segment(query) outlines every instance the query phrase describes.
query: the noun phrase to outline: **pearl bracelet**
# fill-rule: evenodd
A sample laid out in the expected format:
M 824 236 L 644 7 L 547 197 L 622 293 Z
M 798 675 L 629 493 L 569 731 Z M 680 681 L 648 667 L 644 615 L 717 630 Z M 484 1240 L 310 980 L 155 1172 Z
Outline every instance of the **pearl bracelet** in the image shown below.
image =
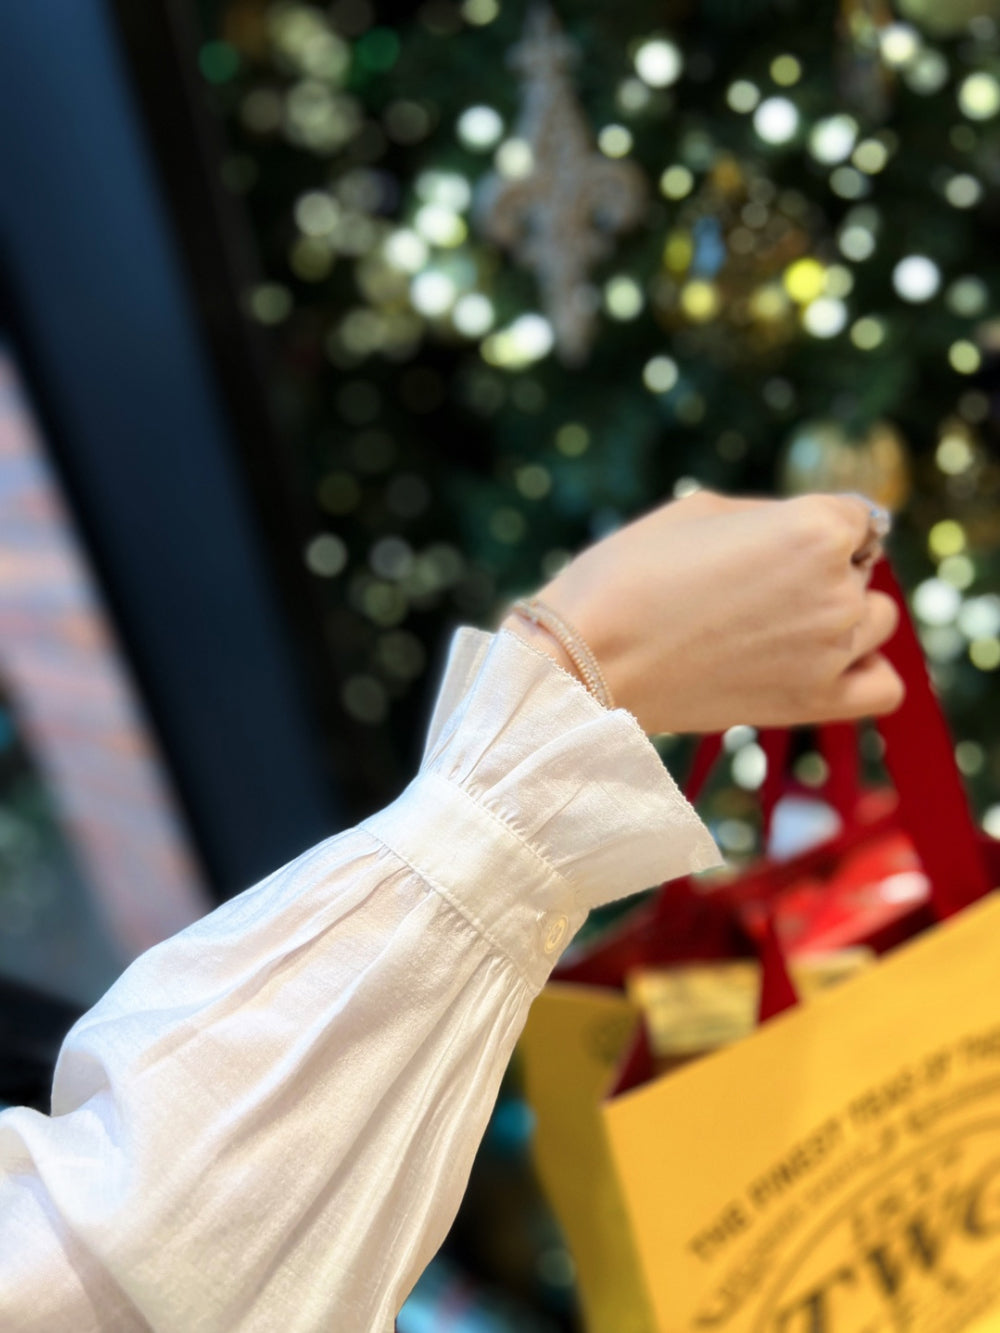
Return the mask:
M 517 601 L 510 609 L 551 635 L 562 648 L 574 666 L 581 680 L 589 691 L 604 707 L 611 709 L 615 707 L 610 691 L 599 665 L 588 645 L 557 613 L 537 598 Z

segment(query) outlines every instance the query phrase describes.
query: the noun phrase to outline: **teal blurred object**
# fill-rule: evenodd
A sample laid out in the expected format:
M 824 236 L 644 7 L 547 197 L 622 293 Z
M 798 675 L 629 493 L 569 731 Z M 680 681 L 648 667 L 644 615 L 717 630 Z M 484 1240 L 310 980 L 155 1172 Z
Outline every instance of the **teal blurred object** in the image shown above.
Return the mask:
M 476 1286 L 455 1265 L 439 1257 L 428 1266 L 400 1313 L 397 1322 L 397 1333 L 555 1333 L 556 1325 L 544 1319 L 502 1294 Z

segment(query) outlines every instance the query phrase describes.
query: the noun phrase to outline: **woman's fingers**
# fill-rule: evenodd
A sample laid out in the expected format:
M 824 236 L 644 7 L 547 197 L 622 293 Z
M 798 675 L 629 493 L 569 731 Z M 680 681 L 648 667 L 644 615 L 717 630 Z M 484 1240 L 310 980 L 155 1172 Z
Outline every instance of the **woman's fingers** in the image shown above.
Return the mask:
M 852 655 L 855 662 L 865 658 L 890 640 L 895 632 L 899 622 L 899 612 L 896 604 L 890 596 L 880 592 L 867 592 L 865 599 L 863 617 L 855 631 L 852 647 Z
M 884 510 L 862 496 L 851 494 L 818 494 L 805 496 L 782 502 L 794 516 L 792 527 L 798 534 L 798 544 L 820 542 L 834 564 L 850 566 L 865 584 L 880 547 L 880 540 L 887 529 L 888 517 Z
M 882 592 L 866 593 L 862 616 L 854 630 L 851 648 L 851 663 L 836 681 L 828 718 L 818 720 L 835 720 L 880 715 L 894 711 L 902 702 L 904 688 L 895 668 L 877 651 L 891 639 L 899 624 L 899 610 L 892 598 Z
M 852 557 L 866 548 L 876 530 L 876 522 L 875 515 L 882 512 L 879 507 L 862 495 L 847 494 L 829 497 L 840 502 L 844 507 L 845 520 L 850 526 L 853 537 Z
M 879 716 L 894 712 L 902 703 L 905 693 L 903 682 L 886 658 L 877 653 L 872 653 L 858 661 L 841 677 L 828 716 L 817 720 L 837 721 L 869 716 Z

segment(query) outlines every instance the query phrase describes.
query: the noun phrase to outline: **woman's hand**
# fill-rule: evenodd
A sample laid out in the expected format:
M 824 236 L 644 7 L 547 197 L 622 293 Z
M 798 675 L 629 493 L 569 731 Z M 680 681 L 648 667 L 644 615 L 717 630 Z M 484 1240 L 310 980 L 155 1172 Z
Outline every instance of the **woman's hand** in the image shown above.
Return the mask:
M 654 510 L 581 553 L 537 595 L 578 631 L 596 656 L 616 703 L 630 710 L 649 734 L 667 731 L 717 732 L 736 724 L 786 725 L 852 718 L 894 711 L 903 698 L 902 682 L 878 650 L 896 630 L 897 612 L 892 599 L 868 589 L 868 571 L 851 561 L 870 537 L 870 505 L 854 496 L 815 495 L 782 501 L 731 499 L 704 491 Z M 503 624 L 570 668 L 552 637 L 513 614 Z

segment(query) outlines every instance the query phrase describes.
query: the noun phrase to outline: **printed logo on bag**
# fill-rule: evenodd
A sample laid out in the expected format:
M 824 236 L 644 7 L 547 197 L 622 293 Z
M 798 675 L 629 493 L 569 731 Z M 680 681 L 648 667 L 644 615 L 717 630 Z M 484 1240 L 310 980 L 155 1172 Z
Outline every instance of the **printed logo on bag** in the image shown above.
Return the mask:
M 686 1241 L 686 1251 L 702 1271 L 682 1326 L 692 1333 L 973 1333 L 986 1333 L 981 1318 L 1000 1312 L 1000 1027 L 992 1027 L 926 1053 L 923 1058 L 862 1089 L 825 1120 L 788 1145 Z M 662 1322 L 664 1333 L 680 1333 L 668 1320 Z
M 986 1120 L 924 1147 L 880 1175 L 869 1176 L 853 1195 L 812 1226 L 806 1225 L 800 1245 L 775 1284 L 754 1327 L 754 1333 L 956 1333 L 1000 1301 L 1000 1120 Z

